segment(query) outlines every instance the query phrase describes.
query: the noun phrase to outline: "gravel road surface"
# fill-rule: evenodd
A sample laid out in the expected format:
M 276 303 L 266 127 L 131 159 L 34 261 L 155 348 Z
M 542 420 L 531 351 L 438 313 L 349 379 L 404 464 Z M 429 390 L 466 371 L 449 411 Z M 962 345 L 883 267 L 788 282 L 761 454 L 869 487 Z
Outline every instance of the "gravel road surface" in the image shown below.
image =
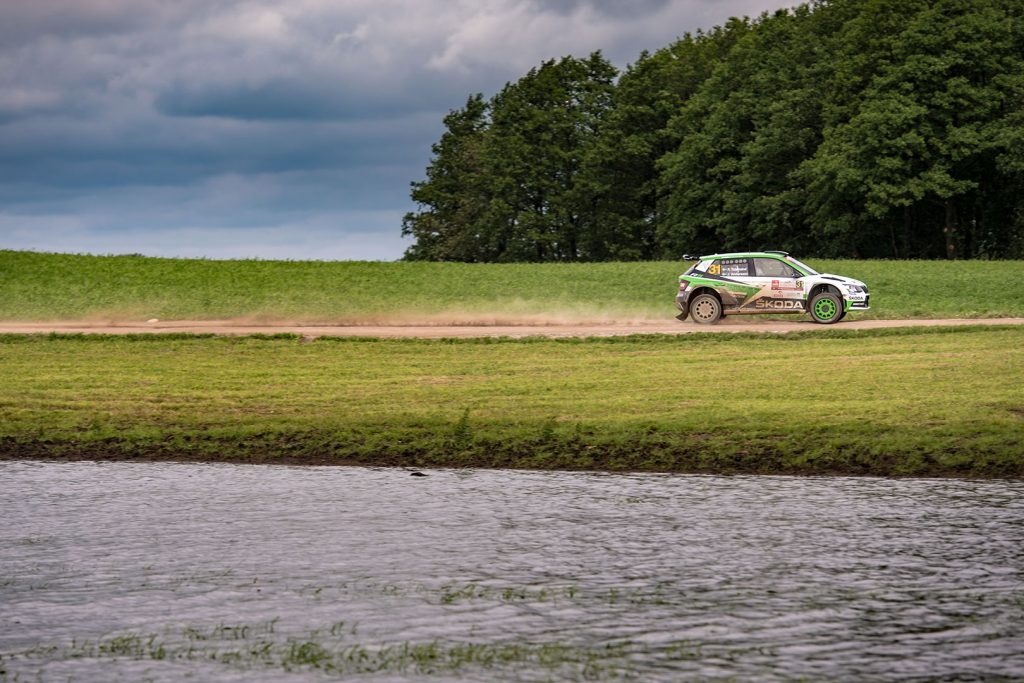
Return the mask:
M 290 333 L 313 339 L 321 336 L 398 338 L 543 337 L 591 337 L 645 334 L 733 333 L 739 332 L 779 333 L 833 329 L 846 330 L 910 327 L 983 325 L 1024 325 L 1024 318 L 879 320 L 850 320 L 831 325 L 819 325 L 807 319 L 766 320 L 745 316 L 727 318 L 715 325 L 700 325 L 691 321 L 681 322 L 673 319 L 620 322 L 565 322 L 539 323 L 534 319 L 528 323 L 492 325 L 478 324 L 407 324 L 391 325 L 375 324 L 265 323 L 237 321 L 215 321 L 35 322 L 0 322 L 0 333 L 34 334 L 61 333 L 124 334 L 157 333 L 181 333 L 239 335 Z

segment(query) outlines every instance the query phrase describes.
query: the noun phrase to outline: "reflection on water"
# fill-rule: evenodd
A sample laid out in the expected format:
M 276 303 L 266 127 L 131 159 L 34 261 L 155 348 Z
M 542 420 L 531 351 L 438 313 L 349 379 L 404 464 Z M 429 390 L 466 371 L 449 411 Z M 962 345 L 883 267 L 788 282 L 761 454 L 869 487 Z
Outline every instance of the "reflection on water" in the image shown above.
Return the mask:
M 574 679 L 672 681 L 687 678 L 878 680 L 1024 678 L 1024 484 L 1017 482 L 539 473 L 499 471 L 432 471 L 424 478 L 399 470 L 172 464 L 0 462 L 0 680 L 263 680 L 569 680 Z

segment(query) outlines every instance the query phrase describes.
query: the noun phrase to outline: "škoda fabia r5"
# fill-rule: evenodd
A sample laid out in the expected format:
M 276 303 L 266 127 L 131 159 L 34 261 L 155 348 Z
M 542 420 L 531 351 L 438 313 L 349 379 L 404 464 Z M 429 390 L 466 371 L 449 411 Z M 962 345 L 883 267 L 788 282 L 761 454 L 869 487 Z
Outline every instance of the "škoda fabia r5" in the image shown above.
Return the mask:
M 858 280 L 830 274 L 821 274 L 782 251 L 760 252 L 717 254 L 699 257 L 697 263 L 679 277 L 679 290 L 675 302 L 680 312 L 677 318 L 684 321 L 688 315 L 697 323 L 713 324 L 726 314 L 808 313 L 815 322 L 829 324 L 842 320 L 848 312 L 869 310 L 869 295 L 867 286 Z

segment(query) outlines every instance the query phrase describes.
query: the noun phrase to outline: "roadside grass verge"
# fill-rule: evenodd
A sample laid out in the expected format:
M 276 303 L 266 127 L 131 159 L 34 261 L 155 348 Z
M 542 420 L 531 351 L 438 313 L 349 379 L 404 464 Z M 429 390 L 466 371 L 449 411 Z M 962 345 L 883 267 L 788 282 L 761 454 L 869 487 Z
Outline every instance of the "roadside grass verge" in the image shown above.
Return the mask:
M 228 338 L 174 335 L 135 338 L 54 335 L 0 337 L 0 458 L 176 459 L 243 462 L 690 472 L 1021 477 L 1024 473 L 1024 329 L 974 328 L 760 335 L 645 336 L 580 340 L 413 340 L 321 339 L 309 344 L 292 336 Z
M 403 263 L 174 259 L 133 256 L 93 256 L 0 250 L 0 320 L 39 321 L 59 320 L 238 319 L 333 323 L 427 321 L 479 323 L 525 320 L 620 320 L 673 317 L 677 276 L 690 265 L 682 261 L 615 263 L 517 264 Z M 1011 285 L 1024 275 L 1024 261 L 830 261 L 808 260 L 811 267 L 861 279 L 871 287 L 872 311 L 856 314 L 857 319 L 884 318 L 1003 317 L 1024 315 L 1024 300 Z

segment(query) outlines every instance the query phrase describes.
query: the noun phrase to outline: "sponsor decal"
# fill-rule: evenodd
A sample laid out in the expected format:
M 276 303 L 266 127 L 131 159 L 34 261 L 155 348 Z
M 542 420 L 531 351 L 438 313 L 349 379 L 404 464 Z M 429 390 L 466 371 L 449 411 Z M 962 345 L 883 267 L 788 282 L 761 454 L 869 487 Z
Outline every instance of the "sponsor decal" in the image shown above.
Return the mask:
M 735 259 L 723 259 L 719 261 L 720 272 L 727 276 L 738 277 L 746 277 L 749 273 L 748 260 L 745 258 L 739 258 Z
M 762 310 L 803 310 L 803 300 L 768 299 L 760 299 L 755 302 L 755 308 Z
M 775 291 L 802 291 L 803 287 L 801 280 L 782 280 L 772 279 L 771 289 Z

